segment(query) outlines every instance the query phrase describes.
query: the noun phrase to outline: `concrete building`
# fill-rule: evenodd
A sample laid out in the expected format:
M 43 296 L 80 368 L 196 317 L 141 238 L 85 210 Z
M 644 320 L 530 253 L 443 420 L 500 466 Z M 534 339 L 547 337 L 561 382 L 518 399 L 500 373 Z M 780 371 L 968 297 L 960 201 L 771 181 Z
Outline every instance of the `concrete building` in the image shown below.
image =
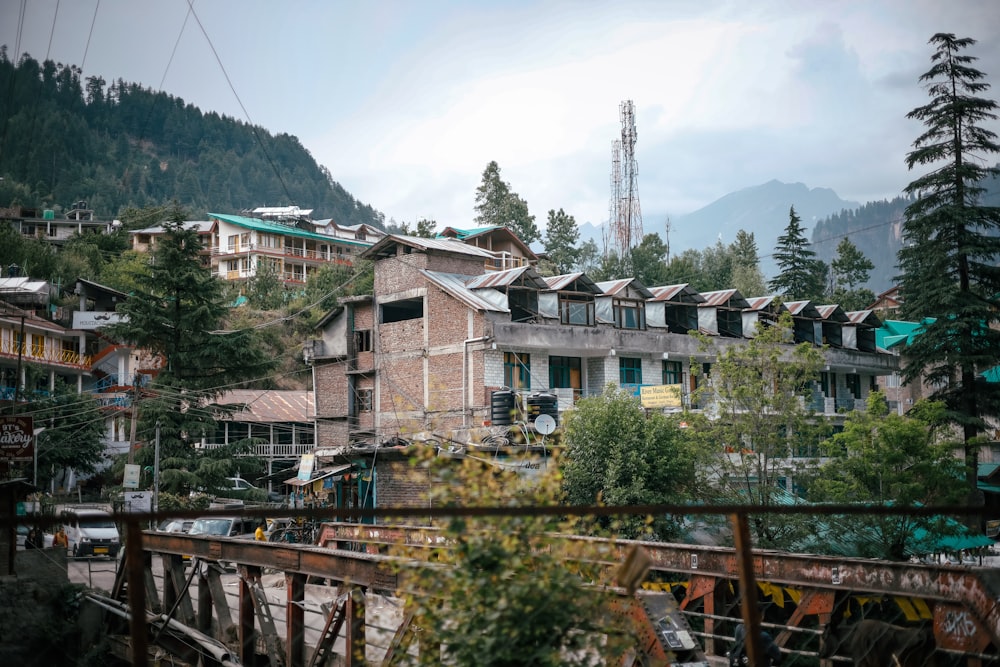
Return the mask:
M 600 393 L 608 382 L 640 392 L 646 387 L 672 386 L 682 405 L 691 406 L 692 391 L 710 375 L 713 361 L 727 347 L 745 344 L 758 322 L 774 319 L 785 309 L 793 316 L 795 341 L 824 345 L 825 364 L 811 407 L 830 417 L 854 408 L 862 409 L 877 378 L 897 371 L 899 358 L 876 348 L 875 329 L 881 324 L 870 311 L 844 312 L 839 306 L 794 302 L 781 305 L 772 297 L 746 300 L 736 289 L 700 294 L 686 285 L 646 287 L 633 278 L 597 283 L 582 273 L 543 278 L 529 263 L 502 271 L 488 271 L 495 258 L 491 251 L 452 239 L 387 235 L 360 256 L 374 260 L 374 294 L 346 299 L 320 323 L 317 338 L 306 343 L 306 359 L 314 369 L 318 447 L 370 446 L 430 433 L 450 435 L 460 441 L 473 440 L 496 420 L 495 392 L 512 388 L 522 408 L 534 398 L 552 397 L 558 414 L 570 409 L 580 397 Z M 714 348 L 706 353 L 687 331 L 695 329 L 712 337 Z
M 61 245 L 75 235 L 92 234 L 107 234 L 113 230 L 115 223 L 95 219 L 93 210 L 89 209 L 86 201 L 78 201 L 65 213 L 59 216 L 54 209 L 40 209 L 31 207 L 15 206 L 0 209 L 0 221 L 6 221 L 12 228 L 25 237 L 38 239 L 54 245 Z

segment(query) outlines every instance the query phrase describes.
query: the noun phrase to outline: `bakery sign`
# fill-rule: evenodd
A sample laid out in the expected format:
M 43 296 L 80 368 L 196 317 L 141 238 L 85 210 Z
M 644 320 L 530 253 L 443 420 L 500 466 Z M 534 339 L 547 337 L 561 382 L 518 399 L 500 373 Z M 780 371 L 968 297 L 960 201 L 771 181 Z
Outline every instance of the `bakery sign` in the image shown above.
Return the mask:
M 11 462 L 32 462 L 34 454 L 33 418 L 29 416 L 1 416 L 0 421 L 0 460 Z

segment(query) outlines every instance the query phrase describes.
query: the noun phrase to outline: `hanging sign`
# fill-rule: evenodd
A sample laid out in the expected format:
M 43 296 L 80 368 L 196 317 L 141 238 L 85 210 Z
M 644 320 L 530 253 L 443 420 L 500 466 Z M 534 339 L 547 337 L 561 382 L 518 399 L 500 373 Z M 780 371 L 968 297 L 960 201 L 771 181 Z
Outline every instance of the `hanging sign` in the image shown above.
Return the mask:
M 0 420 L 0 460 L 11 462 L 32 462 L 34 458 L 34 443 L 33 420 L 31 416 L 2 416 Z

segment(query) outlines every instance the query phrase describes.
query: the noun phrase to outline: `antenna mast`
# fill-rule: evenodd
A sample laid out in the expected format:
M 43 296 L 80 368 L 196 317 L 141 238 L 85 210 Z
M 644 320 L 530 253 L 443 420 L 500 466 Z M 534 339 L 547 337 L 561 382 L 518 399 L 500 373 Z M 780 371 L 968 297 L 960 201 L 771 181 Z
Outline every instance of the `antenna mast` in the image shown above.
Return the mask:
M 612 142 L 611 200 L 609 222 L 604 234 L 605 256 L 613 249 L 626 265 L 630 262 L 631 249 L 640 244 L 643 236 L 641 210 L 639 201 L 635 149 L 637 137 L 634 114 L 634 105 L 630 99 L 620 103 L 621 137 Z

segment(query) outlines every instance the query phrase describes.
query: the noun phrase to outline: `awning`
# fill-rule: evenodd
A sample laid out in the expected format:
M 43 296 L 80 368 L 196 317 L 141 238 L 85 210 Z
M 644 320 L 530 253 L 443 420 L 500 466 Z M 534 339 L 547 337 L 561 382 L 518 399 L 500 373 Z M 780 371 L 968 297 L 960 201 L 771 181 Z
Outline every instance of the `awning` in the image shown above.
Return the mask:
M 284 484 L 296 487 L 300 487 L 305 486 L 334 475 L 342 473 L 349 469 L 353 468 L 353 464 L 349 463 L 331 468 L 325 468 L 315 471 L 312 477 L 306 481 L 301 480 L 296 477 L 285 480 Z

